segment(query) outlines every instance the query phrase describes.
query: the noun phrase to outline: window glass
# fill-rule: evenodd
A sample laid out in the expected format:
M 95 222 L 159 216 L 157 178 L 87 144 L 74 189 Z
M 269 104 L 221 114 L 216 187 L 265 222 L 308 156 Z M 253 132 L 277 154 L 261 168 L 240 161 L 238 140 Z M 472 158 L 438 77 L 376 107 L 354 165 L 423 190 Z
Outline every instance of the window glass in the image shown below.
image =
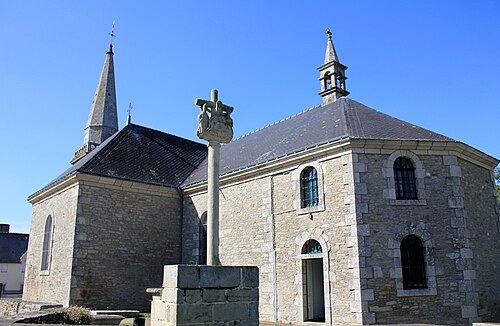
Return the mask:
M 44 238 L 43 242 L 42 253 L 41 270 L 43 271 L 48 270 L 49 266 L 50 256 L 52 241 L 52 217 L 49 215 L 47 218 L 45 225 L 44 234 Z
M 404 200 L 408 200 L 417 199 L 417 193 L 415 177 L 415 170 L 411 161 L 411 160 L 405 157 L 401 157 L 395 160 L 393 169 L 394 173 L 396 195 L 396 199 Z
M 318 182 L 317 171 L 312 167 L 308 167 L 302 172 L 300 181 L 301 185 L 301 208 L 304 208 L 313 206 L 317 206 L 319 203 L 318 186 Z
M 322 248 L 319 242 L 313 239 L 309 240 L 304 244 L 301 254 L 313 254 L 322 253 Z
M 425 271 L 424 248 L 419 237 L 413 235 L 409 235 L 402 239 L 400 248 L 401 254 L 401 261 L 403 277 L 403 285 L 404 289 L 412 289 L 427 288 L 427 284 Z

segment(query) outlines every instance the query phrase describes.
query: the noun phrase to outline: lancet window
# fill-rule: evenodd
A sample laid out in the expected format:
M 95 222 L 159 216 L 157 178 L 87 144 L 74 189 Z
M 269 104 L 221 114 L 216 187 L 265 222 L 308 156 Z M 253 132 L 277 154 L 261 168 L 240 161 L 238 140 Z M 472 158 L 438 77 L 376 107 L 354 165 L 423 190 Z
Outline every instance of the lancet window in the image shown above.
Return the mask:
M 45 223 L 44 234 L 42 250 L 41 269 L 43 271 L 48 271 L 50 262 L 52 245 L 53 231 L 53 220 L 51 215 L 50 214 L 47 218 Z

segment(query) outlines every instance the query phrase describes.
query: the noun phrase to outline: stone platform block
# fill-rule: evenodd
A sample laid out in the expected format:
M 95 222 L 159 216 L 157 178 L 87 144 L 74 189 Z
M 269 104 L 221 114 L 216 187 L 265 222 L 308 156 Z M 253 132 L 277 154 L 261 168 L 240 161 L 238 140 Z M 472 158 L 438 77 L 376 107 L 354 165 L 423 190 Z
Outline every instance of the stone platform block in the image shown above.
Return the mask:
M 250 266 L 209 266 L 187 265 L 164 265 L 163 288 L 147 289 L 153 296 L 151 315 L 151 326 L 190 325 L 206 325 L 219 324 L 244 325 L 258 325 L 259 314 L 258 310 L 259 302 L 259 272 L 258 267 Z

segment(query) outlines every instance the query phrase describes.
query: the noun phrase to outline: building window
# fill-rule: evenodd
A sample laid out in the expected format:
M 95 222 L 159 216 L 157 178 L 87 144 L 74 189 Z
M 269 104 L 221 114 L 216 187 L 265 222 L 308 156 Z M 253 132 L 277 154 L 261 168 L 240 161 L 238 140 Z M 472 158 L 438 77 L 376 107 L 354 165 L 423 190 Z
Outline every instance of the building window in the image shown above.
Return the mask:
M 8 266 L 7 264 L 4 264 L 0 265 L 0 272 L 3 273 L 7 273 L 8 271 Z
M 400 248 L 401 254 L 401 261 L 403 280 L 403 289 L 418 289 L 427 288 L 427 283 L 425 270 L 424 247 L 420 238 L 414 235 L 407 235 L 401 242 Z
M 304 254 L 315 254 L 322 253 L 322 248 L 319 242 L 313 239 L 309 240 L 303 245 L 301 253 Z
M 300 180 L 301 190 L 301 208 L 311 207 L 314 206 L 318 206 L 319 202 L 318 187 L 318 178 L 316 169 L 310 166 L 305 168 L 301 174 Z
M 410 200 L 417 199 L 417 190 L 415 176 L 415 169 L 410 159 L 405 157 L 398 157 L 394 162 L 394 166 L 393 166 L 395 185 L 396 195 L 396 199 L 401 200 Z
M 199 241 L 198 248 L 199 246 L 198 259 L 198 264 L 201 265 L 206 265 L 207 263 L 207 212 L 204 212 L 199 220 Z
M 52 240 L 52 227 L 53 223 L 51 215 L 49 215 L 46 220 L 44 232 L 43 244 L 42 251 L 41 270 L 46 272 L 49 268 L 50 258 L 51 254 Z

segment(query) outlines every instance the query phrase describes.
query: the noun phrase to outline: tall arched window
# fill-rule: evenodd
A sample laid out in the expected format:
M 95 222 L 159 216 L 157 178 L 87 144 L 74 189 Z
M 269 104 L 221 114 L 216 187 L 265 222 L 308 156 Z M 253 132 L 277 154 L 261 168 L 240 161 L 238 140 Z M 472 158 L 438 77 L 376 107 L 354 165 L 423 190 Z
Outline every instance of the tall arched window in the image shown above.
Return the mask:
M 427 283 L 425 270 L 424 249 L 421 239 L 414 235 L 407 235 L 401 242 L 400 248 L 403 279 L 403 289 L 416 289 L 427 288 Z
M 394 175 L 396 195 L 396 199 L 403 200 L 410 200 L 417 199 L 417 192 L 415 176 L 415 169 L 410 159 L 405 157 L 398 157 L 394 162 L 393 171 L 394 169 Z
M 310 166 L 302 171 L 300 180 L 301 190 L 301 208 L 311 207 L 312 206 L 316 206 L 319 204 L 318 185 L 318 178 L 316 169 Z
M 207 212 L 204 212 L 200 218 L 199 221 L 199 243 L 198 245 L 199 249 L 198 264 L 201 265 L 206 265 L 207 263 Z
M 53 223 L 51 215 L 49 215 L 46 220 L 45 225 L 43 243 L 42 251 L 41 270 L 44 271 L 48 270 L 50 261 L 52 242 L 52 237 Z

